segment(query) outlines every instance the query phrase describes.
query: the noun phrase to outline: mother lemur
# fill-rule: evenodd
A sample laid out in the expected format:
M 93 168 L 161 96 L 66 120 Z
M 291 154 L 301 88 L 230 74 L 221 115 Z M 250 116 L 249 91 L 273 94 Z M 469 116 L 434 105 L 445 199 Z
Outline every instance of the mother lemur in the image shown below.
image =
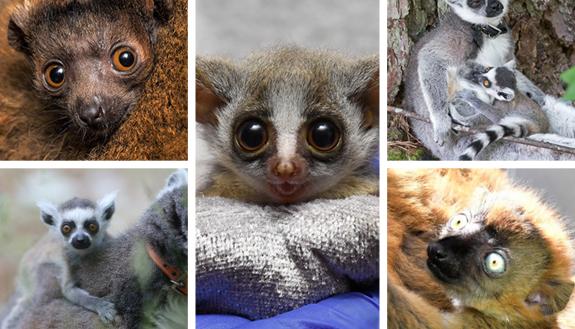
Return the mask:
M 474 60 L 483 65 L 493 67 L 502 66 L 514 58 L 514 46 L 510 28 L 502 21 L 508 10 L 510 0 L 446 0 L 451 9 L 437 27 L 421 38 L 412 50 L 407 73 L 405 97 L 405 108 L 429 119 L 432 125 L 419 120 L 411 120 L 411 127 L 417 138 L 437 157 L 444 160 L 456 159 L 471 140 L 471 136 L 456 136 L 452 130 L 452 121 L 448 111 L 449 98 L 448 93 L 448 69 L 455 67 L 459 67 L 469 60 Z M 554 151 L 503 141 L 492 146 L 481 155 L 479 159 L 490 160 L 538 160 L 575 159 L 571 154 L 559 154 Z M 534 100 L 546 112 L 550 120 L 566 120 L 555 115 L 565 113 L 570 116 L 575 110 L 561 103 L 562 109 L 556 109 L 558 103 L 553 97 L 548 96 L 517 70 L 517 89 Z M 569 111 L 561 111 L 566 107 Z

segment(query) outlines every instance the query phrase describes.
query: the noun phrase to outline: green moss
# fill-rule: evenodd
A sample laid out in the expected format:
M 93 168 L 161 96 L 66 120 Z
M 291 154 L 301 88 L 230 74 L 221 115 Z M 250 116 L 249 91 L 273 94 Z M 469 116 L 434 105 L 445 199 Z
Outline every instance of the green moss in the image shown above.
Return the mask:
M 561 75 L 561 79 L 568 85 L 566 93 L 564 96 L 565 99 L 570 100 L 575 100 L 575 67 L 572 67 L 571 69 L 565 72 Z
M 388 160 L 391 161 L 407 161 L 422 160 L 427 152 L 425 150 L 420 148 L 413 151 L 408 152 L 398 149 L 392 148 L 388 148 Z

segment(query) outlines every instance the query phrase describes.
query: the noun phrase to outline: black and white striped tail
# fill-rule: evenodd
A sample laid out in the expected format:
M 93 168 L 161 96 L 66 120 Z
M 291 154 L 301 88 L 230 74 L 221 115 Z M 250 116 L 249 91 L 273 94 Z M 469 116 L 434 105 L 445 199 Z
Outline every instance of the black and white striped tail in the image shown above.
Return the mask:
M 486 129 L 485 132 L 476 134 L 474 139 L 460 156 L 458 160 L 467 161 L 472 160 L 482 151 L 491 144 L 505 137 L 512 136 L 520 138 L 529 136 L 532 132 L 530 131 L 531 121 L 521 118 L 513 117 L 509 117 L 501 120 L 500 124 L 494 125 Z

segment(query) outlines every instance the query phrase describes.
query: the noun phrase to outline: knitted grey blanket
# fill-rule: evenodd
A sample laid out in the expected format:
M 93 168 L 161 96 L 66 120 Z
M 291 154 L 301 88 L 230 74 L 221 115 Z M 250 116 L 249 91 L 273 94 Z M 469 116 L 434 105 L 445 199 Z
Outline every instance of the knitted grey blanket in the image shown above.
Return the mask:
M 340 200 L 318 200 L 298 205 L 273 207 L 248 204 L 228 199 L 197 197 L 196 286 L 197 313 L 217 313 L 236 314 L 252 319 L 266 318 L 325 298 L 332 295 L 350 291 L 358 285 L 371 284 L 379 279 L 379 251 L 378 198 L 374 196 L 358 196 Z

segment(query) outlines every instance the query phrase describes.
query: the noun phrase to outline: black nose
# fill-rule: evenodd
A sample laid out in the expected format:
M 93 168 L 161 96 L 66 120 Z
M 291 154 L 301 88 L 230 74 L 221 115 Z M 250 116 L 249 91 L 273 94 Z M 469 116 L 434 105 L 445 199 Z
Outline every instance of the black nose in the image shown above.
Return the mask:
M 79 236 L 75 236 L 72 240 L 72 246 L 77 249 L 86 249 L 90 247 L 91 243 L 89 238 L 83 235 L 77 235 Z
M 104 108 L 100 105 L 96 105 L 94 106 L 90 106 L 82 110 L 79 115 L 80 120 L 85 124 L 90 127 L 97 127 L 101 126 L 104 121 Z
M 441 244 L 436 242 L 433 242 L 428 245 L 427 251 L 428 255 L 428 258 L 434 261 L 444 261 L 448 258 L 448 254 L 444 248 Z
M 504 7 L 502 3 L 500 1 L 496 0 L 490 0 L 486 9 L 486 13 L 488 17 L 493 17 L 497 16 L 503 12 Z

